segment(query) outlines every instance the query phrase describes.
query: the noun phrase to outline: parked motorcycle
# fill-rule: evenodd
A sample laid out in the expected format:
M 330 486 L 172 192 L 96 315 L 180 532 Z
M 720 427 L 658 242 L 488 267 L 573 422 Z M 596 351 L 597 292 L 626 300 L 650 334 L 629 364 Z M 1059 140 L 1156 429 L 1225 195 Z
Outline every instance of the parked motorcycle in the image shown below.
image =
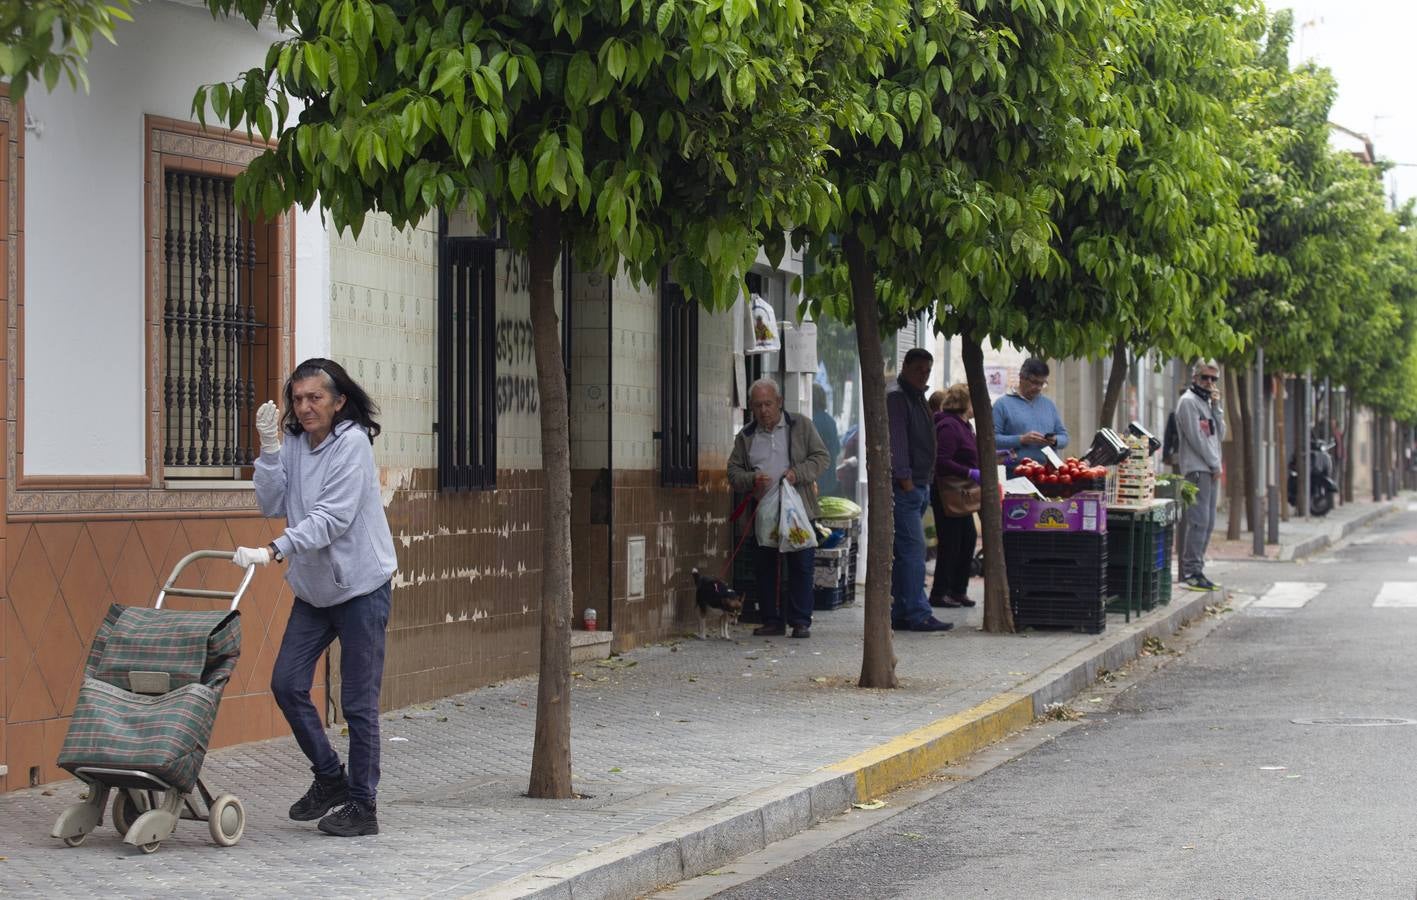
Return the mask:
M 1310 442 L 1309 455 L 1309 510 L 1312 515 L 1323 516 L 1333 509 L 1334 497 L 1340 489 L 1333 477 L 1334 466 L 1331 454 L 1335 442 L 1312 438 Z M 1289 472 L 1287 488 L 1288 500 L 1291 506 L 1297 506 L 1299 476 L 1296 456 L 1291 456 L 1289 463 Z

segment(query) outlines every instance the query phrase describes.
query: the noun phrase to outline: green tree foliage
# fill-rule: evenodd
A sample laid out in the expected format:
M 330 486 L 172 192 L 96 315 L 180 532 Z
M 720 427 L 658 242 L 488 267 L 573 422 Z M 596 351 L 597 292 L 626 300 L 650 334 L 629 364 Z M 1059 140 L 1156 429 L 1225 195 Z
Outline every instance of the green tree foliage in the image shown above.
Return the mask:
M 665 269 L 694 298 L 721 308 L 736 299 L 763 233 L 780 232 L 782 222 L 825 221 L 834 204 L 829 184 L 819 175 L 825 159 L 824 111 L 803 98 L 814 44 L 808 19 L 831 4 L 808 7 L 799 0 L 492 0 L 474 3 L 422 0 L 207 0 L 214 13 L 239 13 L 254 24 L 269 14 L 288 37 L 271 46 L 263 65 L 196 94 L 196 112 L 277 140 L 237 181 L 238 197 L 249 207 L 274 214 L 293 203 L 328 210 L 335 227 L 358 230 L 368 210 L 383 210 L 401 227 L 436 211 L 468 208 L 481 220 L 504 219 L 514 248 L 528 252 L 544 469 L 541 664 L 530 794 L 570 797 L 569 703 L 570 489 L 566 391 L 552 287 L 558 248 L 569 242 L 582 269 L 624 270 L 641 283 L 656 284 Z M 843 0 L 831 20 L 842 37 L 876 13 Z M 867 46 L 859 39 L 817 68 L 853 67 Z
M 52 91 L 63 75 L 74 89 L 89 87 L 84 64 L 96 34 L 115 44 L 114 27 L 117 21 L 130 21 L 131 0 L 8 0 L 0 3 L 0 77 L 8 78 L 12 99 L 23 99 L 31 81 L 40 80 L 46 89 Z
M 1061 180 L 1109 177 L 1096 163 L 1116 156 L 1120 136 L 1089 125 L 1109 76 L 1092 49 L 1103 39 L 1104 5 L 1090 0 L 1063 0 L 1053 3 L 980 0 L 968 4 L 916 3 L 902 45 L 879 78 L 863 78 L 847 92 L 833 133 L 830 175 L 842 198 L 842 210 L 830 227 L 842 240 L 829 248 L 816 244 L 824 271 L 808 285 L 817 314 L 855 322 L 860 353 L 872 533 L 890 533 L 891 490 L 879 334 L 936 305 L 949 328 L 979 335 L 992 332 L 994 303 L 1003 303 L 1024 274 L 1044 275 L 1058 264 L 1051 213 Z M 867 570 L 867 626 L 862 685 L 883 687 L 895 685 L 888 621 L 889 549 L 872 544 Z M 985 504 L 986 554 L 992 576 L 986 598 L 986 629 L 1011 630 L 1003 579 L 996 507 Z M 987 401 L 976 403 L 983 455 L 992 451 Z M 985 466 L 984 495 L 997 495 L 993 469 Z M 988 541 L 992 514 L 994 542 Z

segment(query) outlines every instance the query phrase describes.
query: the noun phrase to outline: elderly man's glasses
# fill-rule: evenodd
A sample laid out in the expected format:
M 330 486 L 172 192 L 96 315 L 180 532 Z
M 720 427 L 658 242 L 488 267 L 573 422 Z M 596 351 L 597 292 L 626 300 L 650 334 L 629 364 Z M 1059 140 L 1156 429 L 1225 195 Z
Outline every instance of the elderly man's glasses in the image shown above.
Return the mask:
M 1213 383 L 1218 381 L 1219 377 L 1218 375 L 1197 375 L 1195 380 L 1199 382 L 1208 382 Z
M 1047 379 L 1042 379 L 1031 376 L 1023 376 L 1020 380 L 1025 383 L 1033 385 L 1043 389 L 1048 384 Z

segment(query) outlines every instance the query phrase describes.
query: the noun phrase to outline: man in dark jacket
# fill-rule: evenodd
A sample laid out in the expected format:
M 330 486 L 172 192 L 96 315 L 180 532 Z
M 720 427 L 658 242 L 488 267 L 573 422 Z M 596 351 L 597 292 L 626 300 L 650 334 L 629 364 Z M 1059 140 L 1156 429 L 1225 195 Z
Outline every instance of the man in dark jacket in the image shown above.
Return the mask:
M 892 624 L 895 629 L 930 632 L 950 630 L 952 624 L 939 621 L 932 614 L 925 591 L 925 543 L 923 516 L 929 501 L 929 486 L 932 480 L 936 461 L 936 439 L 934 423 L 925 396 L 933 361 L 932 355 L 924 349 L 914 348 L 907 352 L 895 383 L 887 391 L 894 504 L 894 553 L 892 583 Z
M 730 485 L 737 492 L 753 491 L 759 498 L 780 479 L 792 484 L 802 499 L 809 519 L 818 517 L 816 481 L 831 461 L 827 450 L 810 418 L 791 415 L 783 410 L 780 390 L 774 381 L 766 378 L 754 382 L 748 393 L 753 420 L 737 434 L 726 468 Z M 813 570 L 816 552 L 813 548 L 780 554 L 776 547 L 759 547 L 756 551 L 755 582 L 759 604 L 763 614 L 763 625 L 752 632 L 759 636 L 781 636 L 787 633 L 777 600 L 780 588 L 785 602 L 786 624 L 791 626 L 793 638 L 810 638 L 813 608 Z M 786 557 L 787 584 L 778 584 L 779 555 Z

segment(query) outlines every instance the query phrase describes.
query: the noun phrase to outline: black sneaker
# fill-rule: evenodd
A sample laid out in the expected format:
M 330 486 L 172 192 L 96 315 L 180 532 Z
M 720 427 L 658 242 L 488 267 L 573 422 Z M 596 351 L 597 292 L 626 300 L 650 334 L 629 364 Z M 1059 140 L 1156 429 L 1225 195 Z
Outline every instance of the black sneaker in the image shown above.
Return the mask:
M 310 821 L 322 818 L 333 808 L 349 801 L 348 783 L 342 766 L 338 777 L 326 778 L 317 775 L 313 783 L 301 799 L 291 806 L 288 817 L 296 821 Z
M 950 630 L 954 627 L 952 623 L 943 622 L 932 616 L 922 622 L 914 623 L 907 626 L 907 630 L 914 632 L 942 632 Z
M 1186 589 L 1199 592 L 1206 592 L 1214 590 L 1215 586 L 1207 579 L 1202 575 L 1194 575 L 1181 580 Z
M 375 807 L 356 800 L 351 800 L 319 821 L 318 826 L 319 830 L 328 834 L 345 837 L 354 836 L 377 835 L 379 831 Z

